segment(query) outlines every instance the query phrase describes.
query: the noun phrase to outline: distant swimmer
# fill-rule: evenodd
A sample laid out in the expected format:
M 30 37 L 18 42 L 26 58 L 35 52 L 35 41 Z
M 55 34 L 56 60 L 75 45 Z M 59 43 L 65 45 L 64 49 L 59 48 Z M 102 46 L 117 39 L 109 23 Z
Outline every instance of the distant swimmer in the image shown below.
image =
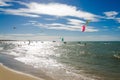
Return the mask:
M 57 41 L 52 41 L 55 42 Z
M 64 42 L 65 45 L 67 42 Z
M 88 43 L 84 43 L 85 47 L 87 44 Z
M 44 43 L 42 40 L 41 43 Z
M 30 40 L 28 40 L 28 45 L 30 45 Z
M 16 27 L 13 27 L 13 29 L 16 29 Z
M 116 54 L 113 55 L 113 56 L 118 59 L 120 59 L 120 55 Z

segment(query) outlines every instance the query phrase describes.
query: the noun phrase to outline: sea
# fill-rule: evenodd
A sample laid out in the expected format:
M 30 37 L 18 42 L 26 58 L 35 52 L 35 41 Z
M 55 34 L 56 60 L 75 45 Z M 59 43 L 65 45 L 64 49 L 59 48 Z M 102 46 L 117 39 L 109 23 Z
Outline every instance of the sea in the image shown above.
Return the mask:
M 120 80 L 120 42 L 118 41 L 80 41 L 66 42 L 46 41 L 0 41 L 0 63 L 1 63 L 8 67 L 25 73 L 34 75 L 35 76 L 44 78 L 46 80 Z

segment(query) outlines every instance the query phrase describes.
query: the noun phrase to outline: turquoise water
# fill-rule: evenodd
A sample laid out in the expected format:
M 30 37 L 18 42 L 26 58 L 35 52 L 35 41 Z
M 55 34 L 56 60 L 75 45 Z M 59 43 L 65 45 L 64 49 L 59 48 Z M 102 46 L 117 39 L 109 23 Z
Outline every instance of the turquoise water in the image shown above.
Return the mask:
M 0 57 L 3 57 L 0 60 L 7 65 L 10 66 L 12 65 L 8 64 L 9 62 L 17 69 L 17 66 L 14 66 L 15 65 L 19 63 L 12 64 L 14 63 L 11 63 L 16 61 L 9 60 L 12 58 L 29 66 L 29 65 L 33 67 L 34 68 L 39 69 L 47 75 L 55 80 L 120 80 L 120 58 L 115 57 L 114 55 L 120 55 L 120 42 L 96 42 L 69 42 L 65 43 L 59 42 L 52 42 L 46 41 L 48 42 L 35 41 L 31 41 L 29 44 L 29 41 L 11 41 L 5 42 L 5 41 L 0 43 L 0 54 L 6 54 L 3 56 L 4 55 L 0 55 Z M 7 61 L 4 61 L 6 57 L 4 56 L 7 55 L 9 55 L 7 57 L 8 59 L 10 54 L 11 55 L 15 57 L 9 57 L 11 58 Z M 29 70 L 28 73 L 31 72 L 36 70 Z M 18 67 L 20 68 L 20 64 Z M 22 65 L 21 68 L 22 70 Z

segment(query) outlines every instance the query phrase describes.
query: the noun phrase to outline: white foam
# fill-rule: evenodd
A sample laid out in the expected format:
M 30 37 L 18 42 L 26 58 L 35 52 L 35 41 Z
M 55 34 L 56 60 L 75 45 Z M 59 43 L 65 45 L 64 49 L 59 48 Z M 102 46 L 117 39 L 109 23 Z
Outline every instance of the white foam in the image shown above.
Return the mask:
M 29 46 L 28 42 L 17 42 L 11 43 L 15 45 L 17 46 L 14 48 L 9 50 L 6 50 L 5 54 L 7 54 L 15 56 L 15 58 L 14 59 L 18 61 L 23 62 L 25 64 L 33 66 L 34 68 L 38 68 L 42 69 L 42 71 L 46 73 L 46 74 L 50 76 L 56 80 L 93 80 L 90 78 L 88 78 L 84 76 L 77 74 L 71 71 L 71 69 L 67 68 L 69 67 L 56 61 L 55 59 L 51 58 L 51 56 L 55 56 L 58 57 L 61 55 L 56 53 L 53 51 L 57 49 L 58 48 L 54 46 L 60 46 L 61 44 L 62 43 L 44 42 L 45 43 L 38 42 L 34 42 L 34 41 L 30 43 L 30 44 Z M 19 46 L 18 47 L 17 45 L 21 45 Z
M 3 47 L 0 47 L 0 50 L 3 50 Z

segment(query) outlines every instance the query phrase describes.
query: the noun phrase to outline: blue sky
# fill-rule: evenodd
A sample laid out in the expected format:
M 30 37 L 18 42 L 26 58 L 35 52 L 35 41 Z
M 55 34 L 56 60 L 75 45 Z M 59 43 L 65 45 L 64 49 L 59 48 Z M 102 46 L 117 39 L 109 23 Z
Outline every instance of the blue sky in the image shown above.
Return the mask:
M 120 8 L 118 7 L 120 3 L 120 0 L 90 0 L 92 1 L 86 0 L 0 0 L 0 39 L 12 39 L 29 40 L 27 39 L 34 40 L 60 40 L 60 37 L 64 37 L 66 41 L 120 41 Z M 86 20 L 91 20 L 87 27 L 86 28 L 85 32 L 81 32 L 81 26 L 85 24 Z M 17 27 L 14 30 L 13 27 Z

